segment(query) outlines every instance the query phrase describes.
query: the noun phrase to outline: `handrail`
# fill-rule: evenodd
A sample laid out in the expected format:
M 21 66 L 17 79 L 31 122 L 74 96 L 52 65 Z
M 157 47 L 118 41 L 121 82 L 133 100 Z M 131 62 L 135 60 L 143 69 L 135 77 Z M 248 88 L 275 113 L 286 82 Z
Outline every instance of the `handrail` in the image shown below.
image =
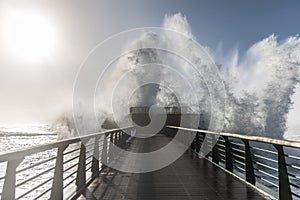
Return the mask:
M 194 136 L 193 142 L 190 146 L 191 151 L 202 157 L 204 157 L 220 167 L 242 178 L 248 183 L 261 189 L 270 195 L 281 200 L 285 200 L 300 199 L 300 187 L 294 187 L 300 183 L 300 141 L 295 141 L 285 140 L 255 136 L 244 135 L 232 133 L 216 132 L 205 130 L 193 129 L 184 127 L 170 126 L 165 127 L 170 129 L 186 131 Z M 215 138 L 216 145 L 212 145 L 209 139 L 206 138 L 207 135 L 220 136 L 220 138 L 216 137 Z M 207 146 L 211 148 L 209 153 L 204 150 Z M 235 149 L 239 149 L 238 154 Z M 203 145 L 205 148 L 201 149 Z
M 206 133 L 215 135 L 226 136 L 234 138 L 243 139 L 260 142 L 272 144 L 282 145 L 283 146 L 287 146 L 291 147 L 300 148 L 300 143 L 299 141 L 285 140 L 273 138 L 269 138 L 260 136 L 255 136 L 245 135 L 233 133 L 219 132 L 215 132 L 206 130 L 194 129 L 181 127 L 173 126 L 167 126 L 165 127 L 171 128 L 188 131 L 192 131 L 202 133 Z
M 97 177 L 106 166 L 105 165 L 113 160 L 109 141 L 116 145 L 125 144 L 126 140 L 129 136 L 122 131 L 132 127 L 126 127 L 122 129 L 112 129 L 107 131 L 99 132 L 87 135 L 53 142 L 46 144 L 0 154 L 0 164 L 6 163 L 6 171 L 4 176 L 0 178 L 0 197 L 4 200 L 27 198 L 30 194 L 30 198 L 45 198 L 53 200 L 60 199 L 65 199 L 64 194 L 64 190 L 72 191 L 68 198 L 74 198 L 80 196 L 88 184 Z M 38 159 L 30 160 L 33 155 L 40 153 L 43 155 Z M 22 187 L 28 188 L 27 192 L 23 190 L 19 194 L 17 190 Z M 39 188 L 39 193 L 35 191 Z M 46 164 L 47 168 L 43 168 Z M 46 179 L 41 176 L 46 176 Z
M 52 149 L 79 142 L 82 140 L 93 138 L 93 137 L 102 135 L 110 133 L 121 129 L 111 129 L 111 130 L 100 132 L 95 133 L 83 136 L 73 137 L 73 138 L 61 140 L 53 142 L 50 142 L 46 144 L 34 146 L 35 147 L 30 147 L 23 149 L 16 150 L 4 153 L 0 153 L 0 162 L 2 162 L 15 159 L 29 155 Z M 130 128 L 128 127 L 123 129 L 121 130 L 124 130 Z

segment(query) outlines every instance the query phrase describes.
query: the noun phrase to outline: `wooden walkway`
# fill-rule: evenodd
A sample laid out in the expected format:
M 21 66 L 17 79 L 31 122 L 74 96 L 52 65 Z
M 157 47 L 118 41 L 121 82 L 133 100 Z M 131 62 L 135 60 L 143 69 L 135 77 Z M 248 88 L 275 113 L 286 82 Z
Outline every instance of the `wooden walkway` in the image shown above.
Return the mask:
M 206 160 L 197 158 L 192 152 L 187 152 L 172 164 L 162 169 L 153 172 L 137 174 L 124 173 L 111 169 L 107 169 L 102 172 L 99 178 L 95 179 L 92 184 L 88 187 L 84 196 L 83 195 L 78 199 L 144 199 L 148 200 L 161 199 L 173 200 L 198 199 L 209 199 L 216 200 L 227 199 L 234 200 L 251 199 L 255 200 L 264 199 L 262 196 L 244 183 L 214 165 Z M 158 135 L 154 137 L 146 139 L 133 139 L 129 146 L 129 150 L 137 152 L 147 152 L 152 151 L 165 145 L 170 139 L 162 135 Z

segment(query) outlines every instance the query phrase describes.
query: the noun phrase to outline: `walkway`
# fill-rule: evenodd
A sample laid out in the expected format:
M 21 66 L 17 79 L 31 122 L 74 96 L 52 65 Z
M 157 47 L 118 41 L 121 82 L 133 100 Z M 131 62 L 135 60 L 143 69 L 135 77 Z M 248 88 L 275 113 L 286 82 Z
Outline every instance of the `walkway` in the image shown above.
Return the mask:
M 264 199 L 261 195 L 236 178 L 217 167 L 206 160 L 198 158 L 190 152 L 187 152 L 174 163 L 160 170 L 154 172 L 139 174 L 124 173 L 111 169 L 105 169 L 101 174 L 89 187 L 85 195 L 87 199 L 144 199 L 148 200 L 161 199 L 173 200 L 198 199 L 211 199 L 215 200 L 228 199 L 232 200 L 253 199 L 257 200 Z M 133 139 L 129 146 L 129 150 L 137 152 L 148 152 L 161 147 L 165 145 L 170 139 L 162 135 L 158 135 L 151 138 L 145 139 Z M 79 199 L 85 199 L 82 195 Z

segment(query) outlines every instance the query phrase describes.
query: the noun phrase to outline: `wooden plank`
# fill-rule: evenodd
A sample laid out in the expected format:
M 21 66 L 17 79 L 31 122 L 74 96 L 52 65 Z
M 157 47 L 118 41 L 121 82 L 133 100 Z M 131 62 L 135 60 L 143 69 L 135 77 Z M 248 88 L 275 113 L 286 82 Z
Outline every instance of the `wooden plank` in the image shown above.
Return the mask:
M 112 169 L 113 173 L 108 173 L 100 177 L 92 183 L 88 190 L 93 192 L 93 198 L 98 199 L 149 199 L 153 200 L 158 199 L 212 199 L 216 200 L 221 199 L 259 199 L 265 199 L 254 190 L 242 182 L 211 163 L 204 159 L 200 159 L 191 152 L 187 150 L 180 158 L 170 165 L 156 171 L 145 173 L 139 173 L 135 174 L 129 173 L 125 173 L 118 171 Z M 170 138 L 158 136 L 145 139 L 137 138 L 132 140 L 132 143 L 129 147 L 129 151 L 133 150 L 136 152 L 148 152 L 157 149 L 170 142 Z

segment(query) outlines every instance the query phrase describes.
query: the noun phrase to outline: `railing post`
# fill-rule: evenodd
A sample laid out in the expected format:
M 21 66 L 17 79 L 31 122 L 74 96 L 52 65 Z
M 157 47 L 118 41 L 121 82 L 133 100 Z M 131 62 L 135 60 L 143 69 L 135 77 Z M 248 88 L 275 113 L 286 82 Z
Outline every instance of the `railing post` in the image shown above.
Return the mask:
M 54 174 L 51 191 L 50 198 L 50 200 L 62 200 L 63 198 L 63 158 L 65 149 L 69 146 L 67 144 L 66 146 L 62 146 L 58 148 L 57 153 L 55 168 Z
M 256 179 L 255 181 L 255 176 L 254 171 L 252 157 L 251 148 L 248 140 L 244 139 L 242 140 L 245 145 L 245 163 L 246 177 L 246 181 L 252 184 L 253 185 L 255 185 Z
M 206 141 L 205 143 L 206 136 L 208 136 L 204 133 L 201 133 L 202 137 L 202 142 L 201 146 L 202 152 L 201 151 L 202 154 L 202 158 L 204 154 L 207 154 L 203 157 L 208 158 L 209 158 L 208 145 Z
M 99 175 L 98 174 L 100 170 L 99 169 L 99 137 L 95 137 L 94 146 L 93 156 L 92 161 L 92 165 L 91 169 L 92 175 L 93 176 Z
M 225 141 L 225 146 L 226 150 L 225 153 L 226 165 L 226 169 L 231 172 L 233 172 L 233 161 L 232 154 L 231 145 L 228 137 L 227 136 L 223 136 L 223 137 Z
M 121 147 L 122 145 L 122 132 L 120 130 L 118 136 L 119 143 L 118 143 Z
M 125 147 L 126 145 L 126 137 L 127 133 L 126 135 L 122 130 L 121 133 L 121 143 L 122 147 Z
M 111 163 L 113 159 L 113 158 L 114 154 L 113 156 L 114 151 L 113 153 L 113 147 L 112 147 L 114 144 L 114 133 L 113 131 L 110 135 L 110 142 L 109 147 L 108 158 L 108 162 Z
M 121 130 L 120 132 L 119 135 L 120 133 L 119 138 L 119 147 L 123 147 L 124 144 L 123 139 L 123 134 Z
M 103 137 L 103 144 L 101 158 L 101 162 L 102 166 L 101 167 L 102 169 L 106 167 L 107 163 L 107 135 L 106 133 Z
M 213 145 L 212 154 L 212 160 L 214 163 L 219 164 L 219 158 L 218 147 L 217 145 L 218 139 L 215 138 L 215 136 L 212 136 L 212 143 L 216 142 L 214 146 Z
M 196 144 L 195 142 L 196 148 L 196 152 L 198 155 L 201 147 L 200 142 L 200 140 L 199 133 L 196 133 L 196 138 L 195 136 Z
M 117 136 L 119 136 L 119 132 L 116 132 L 114 136 L 114 144 L 117 145 L 118 145 L 119 141 L 119 137 Z
M 204 133 L 200 133 L 201 137 L 198 138 L 203 140 L 201 142 L 201 148 L 203 144 L 205 139 L 205 134 Z
M 279 185 L 279 199 L 282 200 L 292 200 L 292 195 L 289 180 L 288 173 L 286 165 L 285 157 L 284 153 L 283 146 L 274 144 L 274 146 L 277 150 L 278 154 L 278 167 Z
M 79 158 L 78 168 L 77 171 L 76 184 L 77 188 L 77 192 L 82 190 L 85 187 L 86 183 L 86 148 L 84 142 L 85 141 L 82 141 L 81 146 Z
M 8 200 L 15 199 L 15 194 L 16 176 L 16 169 L 23 160 L 25 158 L 19 158 L 21 159 L 12 160 L 8 161 L 6 169 L 6 172 L 4 184 L 2 194 L 2 200 Z
M 193 151 L 195 151 L 196 147 L 196 143 L 195 145 L 196 141 L 195 143 L 195 137 L 190 145 L 190 149 Z M 189 138 L 191 135 L 192 134 L 189 134 Z
M 184 145 L 187 145 L 188 147 L 189 143 L 188 140 L 189 142 L 189 133 L 187 132 L 185 132 L 185 135 L 183 139 Z M 191 149 L 189 148 L 186 150 L 191 151 Z

